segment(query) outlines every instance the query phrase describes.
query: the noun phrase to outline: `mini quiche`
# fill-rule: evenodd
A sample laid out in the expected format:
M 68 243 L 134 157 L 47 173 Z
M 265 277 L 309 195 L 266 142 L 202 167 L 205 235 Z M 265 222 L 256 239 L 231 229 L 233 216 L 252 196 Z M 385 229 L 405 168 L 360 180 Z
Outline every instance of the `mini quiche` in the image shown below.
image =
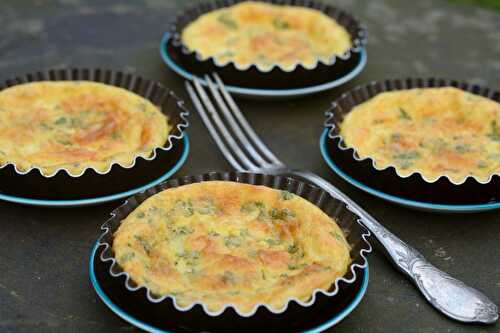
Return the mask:
M 170 295 L 175 296 L 178 306 L 185 307 L 200 301 L 211 311 L 220 311 L 226 304 L 233 304 L 240 312 L 249 313 L 257 304 L 265 304 L 272 309 L 282 309 L 290 298 L 307 301 L 316 289 L 328 290 L 334 281 L 345 274 L 351 261 L 350 248 L 339 226 L 317 206 L 294 194 L 265 187 L 226 181 L 208 181 L 165 190 L 147 199 L 124 220 L 115 233 L 112 247 L 117 262 L 137 284 L 147 286 L 153 294 L 159 296 Z
M 379 169 L 394 166 L 400 175 L 405 176 L 418 172 L 428 181 L 433 181 L 445 175 L 455 184 L 462 183 L 469 175 L 481 182 L 488 182 L 492 174 L 500 173 L 500 104 L 492 100 L 452 87 L 440 87 L 403 90 L 382 93 L 351 110 L 342 122 L 340 134 L 347 145 L 354 148 L 361 158 L 371 157 Z
M 329 64 L 335 55 L 340 55 L 346 52 L 352 45 L 351 38 L 347 30 L 333 19 L 317 10 L 305 7 L 277 5 L 259 2 L 248 1 L 206 13 L 189 24 L 182 32 L 181 39 L 184 45 L 191 51 L 196 51 L 203 59 L 214 57 L 219 63 L 226 63 L 232 61 L 239 66 L 245 68 L 255 63 L 259 68 L 268 69 L 275 64 L 286 70 L 292 69 L 299 63 L 307 68 L 314 67 L 319 60 Z
M 0 92 L 0 164 L 13 163 L 18 170 L 25 171 L 35 167 L 39 168 L 44 175 L 52 175 L 60 169 L 66 169 L 70 175 L 77 175 L 87 168 L 91 167 L 101 172 L 108 170 L 111 164 L 118 163 L 124 166 L 130 166 L 137 156 L 149 157 L 155 147 L 161 146 L 166 142 L 169 130 L 167 117 L 149 101 L 125 89 L 100 83 L 85 81 L 40 81 L 13 86 Z

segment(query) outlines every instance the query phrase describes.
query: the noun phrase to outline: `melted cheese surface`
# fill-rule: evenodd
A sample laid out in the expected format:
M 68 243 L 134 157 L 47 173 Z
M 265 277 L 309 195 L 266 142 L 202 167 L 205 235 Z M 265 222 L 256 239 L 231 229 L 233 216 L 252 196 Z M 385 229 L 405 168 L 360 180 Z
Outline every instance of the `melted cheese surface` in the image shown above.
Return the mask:
M 131 164 L 136 156 L 150 156 L 154 148 L 163 145 L 166 141 L 170 127 L 166 116 L 148 100 L 122 88 L 93 82 L 81 81 L 41 81 L 13 86 L 0 92 L 0 164 L 13 163 L 21 170 L 27 170 L 33 167 L 39 167 L 44 175 L 49 175 L 63 168 L 73 175 L 79 175 L 86 167 L 92 167 L 101 172 L 106 171 L 113 162 L 126 166 Z
M 313 204 L 298 196 L 266 187 L 223 181 L 208 181 L 165 190 L 147 199 L 124 220 L 114 235 L 113 248 L 117 262 L 131 277 L 136 283 L 147 286 L 155 295 L 175 295 L 178 304 L 185 307 L 197 301 L 203 302 L 212 311 L 217 311 L 230 302 L 243 312 L 250 312 L 257 303 L 264 303 L 275 309 L 281 309 L 290 296 L 307 301 L 315 289 L 328 289 L 335 280 L 345 274 L 350 263 L 349 246 L 341 230 L 333 220 Z
M 405 176 L 418 171 L 427 179 L 432 181 L 444 175 L 448 176 L 454 183 L 462 183 L 470 175 L 481 181 L 488 181 L 490 175 L 500 172 L 500 104 L 492 100 L 451 87 L 443 87 L 385 92 L 355 107 L 346 117 L 341 125 L 341 134 L 347 145 L 356 149 L 361 157 L 372 157 L 377 167 L 395 166 L 399 173 Z
M 334 55 L 340 55 L 347 51 L 352 45 L 350 36 L 346 29 L 331 18 L 317 10 L 303 7 L 275 5 L 259 2 L 248 1 L 207 13 L 201 16 L 187 26 L 182 32 L 182 40 L 189 50 L 198 52 L 203 58 L 214 57 L 221 63 L 232 61 L 238 65 L 246 67 L 252 64 L 257 64 L 260 68 L 267 69 L 276 64 L 285 69 L 293 69 L 296 64 L 300 63 L 307 67 L 314 66 L 319 58 L 328 64 Z

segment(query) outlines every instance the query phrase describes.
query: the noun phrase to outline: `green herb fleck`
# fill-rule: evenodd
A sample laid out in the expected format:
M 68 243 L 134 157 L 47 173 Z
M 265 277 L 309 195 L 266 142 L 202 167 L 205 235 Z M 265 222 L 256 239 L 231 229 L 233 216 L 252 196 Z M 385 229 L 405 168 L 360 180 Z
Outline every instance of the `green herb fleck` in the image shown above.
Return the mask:
M 225 51 L 219 54 L 218 53 L 218 57 L 228 57 L 230 58 L 234 56 L 236 54 L 232 51 L 228 51 L 230 50 L 226 51 Z
M 137 107 L 139 111 L 144 112 L 147 110 L 147 105 L 144 103 L 138 103 Z
M 468 144 L 463 144 L 461 145 L 456 145 L 455 147 L 455 151 L 460 154 L 464 154 L 472 151 L 471 146 Z
M 150 243 L 142 238 L 141 236 L 135 235 L 134 237 L 140 244 L 143 248 L 146 253 L 147 254 L 149 255 L 152 249 L 152 247 Z
M 158 215 L 160 211 L 163 211 L 163 209 L 161 209 L 155 206 L 153 206 L 148 209 L 149 214 L 154 215 Z
M 393 133 L 391 136 L 391 141 L 395 142 L 399 142 L 402 138 L 402 135 L 399 133 Z
M 177 253 L 176 256 L 178 257 L 187 260 L 195 260 L 199 259 L 200 256 L 200 252 L 198 251 L 183 251 L 185 252 Z M 194 264 L 191 262 L 187 264 Z
M 184 236 L 190 234 L 191 234 L 195 231 L 194 230 L 185 226 L 181 226 L 176 229 L 173 230 L 173 233 L 177 236 Z
M 420 157 L 420 153 L 417 151 L 408 151 L 410 152 L 405 152 L 397 154 L 394 155 L 393 158 L 400 160 L 418 159 Z
M 64 146 L 68 146 L 72 145 L 71 141 L 64 139 L 60 139 L 56 141 L 59 142 L 57 143 L 64 145 Z
M 288 267 L 289 270 L 295 270 L 304 268 L 308 265 L 306 264 L 289 264 Z
M 440 138 L 430 139 L 431 149 L 432 153 L 435 154 L 440 154 L 444 151 L 443 150 L 447 148 L 447 143 L 444 139 Z
M 231 235 L 224 237 L 224 243 L 226 247 L 240 247 L 242 244 L 242 239 L 238 236 Z
M 297 252 L 299 249 L 299 247 L 295 244 L 291 245 L 289 245 L 287 251 L 288 249 L 288 253 L 293 254 L 297 253 Z
M 438 121 L 435 118 L 431 117 L 427 117 L 423 119 L 424 122 L 428 124 L 434 124 Z
M 207 234 L 212 237 L 216 237 L 220 235 L 220 234 L 214 231 L 211 231 Z
M 500 153 L 492 153 L 494 154 L 489 154 L 488 157 L 488 159 L 499 161 L 500 161 Z
M 54 124 L 57 125 L 62 125 L 67 123 L 68 121 L 66 117 L 59 117 L 55 122 Z
M 241 207 L 241 212 L 243 212 L 247 214 L 250 214 L 258 210 L 259 211 L 258 218 L 260 220 L 264 220 L 268 218 L 267 214 L 265 210 L 265 204 L 261 202 L 255 201 L 245 202 Z
M 496 120 L 493 120 L 490 125 L 491 127 L 491 133 L 487 135 L 491 140 L 496 141 L 500 141 L 500 126 L 498 126 Z
M 231 18 L 229 13 L 223 13 L 217 17 L 217 20 L 222 24 L 231 29 L 237 29 L 237 25 L 235 21 Z
M 269 211 L 269 215 L 270 215 L 272 219 L 286 220 L 290 218 L 294 218 L 295 217 L 295 213 L 286 208 L 280 210 L 276 208 L 274 208 Z
M 257 56 L 257 60 L 261 62 L 265 62 L 264 63 L 268 61 L 268 59 L 266 55 L 262 54 L 258 54 Z
M 137 214 L 137 218 L 141 219 L 145 217 L 145 213 L 144 212 L 140 212 Z
M 135 253 L 131 252 L 129 252 L 125 254 L 120 257 L 119 262 L 121 263 L 125 263 L 129 261 L 135 257 Z
M 213 215 L 215 214 L 217 210 L 215 206 L 214 205 L 210 203 L 206 203 L 205 205 L 197 208 L 196 210 L 199 214 L 206 215 Z
M 280 191 L 281 198 L 284 200 L 288 200 L 293 199 L 294 195 L 293 193 L 292 195 L 292 193 L 285 190 L 281 190 L 283 191 Z
M 479 161 L 477 164 L 477 167 L 481 169 L 487 168 L 488 166 L 488 164 L 487 163 L 483 161 Z
M 241 207 L 241 211 L 245 213 L 251 213 L 258 209 L 260 210 L 265 209 L 265 204 L 262 202 L 252 201 L 244 203 Z
M 399 110 L 400 114 L 400 118 L 406 120 L 412 120 L 411 116 L 402 108 L 400 106 Z
M 181 210 L 183 215 L 186 217 L 189 217 L 193 215 L 194 213 L 193 205 L 192 204 L 190 200 L 186 201 L 180 200 L 178 200 L 175 205 L 176 207 L 177 208 Z
M 39 125 L 41 129 L 46 130 L 50 130 L 53 128 L 45 123 L 40 123 Z
M 223 275 L 221 277 L 221 281 L 226 284 L 234 284 L 235 282 L 235 278 L 234 273 L 233 273 L 230 271 L 225 271 Z
M 335 232 L 331 231 L 330 233 L 329 231 L 330 235 L 331 235 L 339 241 L 342 242 L 344 242 L 344 238 L 342 236 Z
M 405 152 L 393 155 L 393 158 L 399 161 L 401 169 L 407 169 L 412 165 L 414 160 L 419 158 L 421 154 L 417 151 L 408 151 L 410 152 Z
M 87 128 L 88 126 L 83 123 L 81 119 L 75 118 L 71 118 L 70 121 L 70 125 L 72 128 L 76 128 L 78 127 L 83 128 Z
M 281 18 L 279 17 L 275 17 L 273 20 L 273 25 L 278 29 L 288 29 L 290 28 L 290 24 Z
M 279 219 L 280 217 L 280 212 L 277 208 L 273 208 L 269 211 L 269 215 L 270 215 L 272 219 Z
M 267 239 L 265 240 L 268 245 L 271 246 L 275 246 L 281 244 L 281 241 L 269 238 L 270 239 Z

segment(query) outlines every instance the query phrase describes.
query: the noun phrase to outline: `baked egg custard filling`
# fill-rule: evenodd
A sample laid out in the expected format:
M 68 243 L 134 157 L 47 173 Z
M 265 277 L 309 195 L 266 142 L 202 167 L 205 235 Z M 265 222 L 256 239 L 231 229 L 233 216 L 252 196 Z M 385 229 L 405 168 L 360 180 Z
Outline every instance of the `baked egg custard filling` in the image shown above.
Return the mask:
M 257 304 L 265 304 L 274 310 L 282 309 L 291 297 L 307 302 L 316 289 L 328 290 L 335 280 L 346 273 L 350 263 L 350 247 L 342 231 L 336 223 L 320 209 L 308 201 L 287 191 L 280 191 L 266 187 L 226 181 L 208 181 L 165 190 L 147 199 L 125 218 L 115 233 L 112 247 L 118 264 L 127 272 L 135 283 L 147 286 L 154 295 L 160 296 L 169 295 L 174 296 L 178 305 L 185 308 L 195 302 L 201 302 L 211 311 L 219 311 L 230 303 L 242 312 L 249 313 Z
M 317 10 L 298 6 L 275 5 L 266 3 L 247 1 L 228 7 L 212 11 L 202 15 L 190 24 L 182 31 L 181 40 L 188 49 L 197 52 L 203 59 L 214 57 L 219 63 L 226 63 L 232 60 L 236 65 L 247 67 L 252 64 L 256 64 L 260 68 L 267 69 L 279 64 L 283 69 L 292 69 L 299 63 L 308 68 L 314 66 L 320 60 L 329 64 L 334 56 L 344 54 L 352 45 L 351 38 L 347 30 L 333 19 Z
M 39 168 L 44 175 L 52 175 L 60 169 L 66 169 L 70 175 L 78 175 L 89 167 L 101 172 L 107 171 L 114 162 L 124 166 L 130 166 L 137 156 L 149 157 L 155 148 L 163 145 L 166 141 L 170 128 L 167 117 L 155 106 L 150 101 L 122 88 L 89 81 L 40 81 L 13 86 L 0 91 L 0 164 L 13 163 L 19 171 L 26 171 L 35 167 Z
M 490 99 L 451 87 L 402 90 L 382 93 L 357 106 L 347 114 L 340 127 L 340 133 L 346 145 L 354 148 L 361 158 L 371 157 L 378 168 L 394 166 L 400 175 L 405 176 L 418 172 L 427 180 L 432 181 L 446 175 L 454 184 L 462 183 L 469 175 L 481 182 L 488 182 L 492 175 L 500 173 L 500 104 Z

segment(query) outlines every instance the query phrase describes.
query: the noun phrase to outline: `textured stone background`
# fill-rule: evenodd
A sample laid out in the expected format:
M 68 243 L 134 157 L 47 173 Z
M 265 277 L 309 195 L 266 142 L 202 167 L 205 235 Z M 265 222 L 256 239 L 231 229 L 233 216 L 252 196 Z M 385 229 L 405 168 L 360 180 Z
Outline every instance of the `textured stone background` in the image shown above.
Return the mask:
M 321 159 L 317 142 L 322 129 L 323 112 L 333 97 L 353 86 L 377 79 L 412 76 L 456 78 L 500 89 L 500 12 L 435 0 L 408 1 L 398 0 L 337 0 L 331 2 L 355 14 L 369 29 L 368 64 L 363 73 L 349 84 L 323 94 L 289 102 L 241 102 L 241 106 L 257 130 L 284 161 L 292 165 L 318 172 L 347 192 L 389 228 L 416 247 L 437 266 L 487 293 L 495 301 L 500 304 L 500 261 L 499 257 L 500 217 L 498 212 L 481 214 L 448 216 L 423 213 L 394 206 L 355 190 L 332 174 Z M 59 331 L 101 332 L 130 331 L 135 329 L 113 315 L 97 298 L 88 281 L 87 265 L 90 249 L 99 233 L 99 227 L 117 202 L 97 207 L 59 210 L 24 207 L 0 202 L 0 332 Z M 58 1 L 5 1 L 0 2 L 0 80 L 35 70 L 73 66 L 103 67 L 130 71 L 163 82 L 185 98 L 182 81 L 162 65 L 158 52 L 159 41 L 169 22 L 184 2 L 179 0 L 111 1 L 62 0 Z M 376 250 L 370 257 L 370 283 L 365 299 L 351 315 L 335 328 L 337 332 L 499 332 L 500 326 L 478 326 L 460 325 L 445 318 L 432 309 L 403 276 L 396 272 L 380 252 Z M 192 114 L 190 133 L 192 144 L 191 154 L 179 175 L 229 168 L 211 142 L 197 115 Z

